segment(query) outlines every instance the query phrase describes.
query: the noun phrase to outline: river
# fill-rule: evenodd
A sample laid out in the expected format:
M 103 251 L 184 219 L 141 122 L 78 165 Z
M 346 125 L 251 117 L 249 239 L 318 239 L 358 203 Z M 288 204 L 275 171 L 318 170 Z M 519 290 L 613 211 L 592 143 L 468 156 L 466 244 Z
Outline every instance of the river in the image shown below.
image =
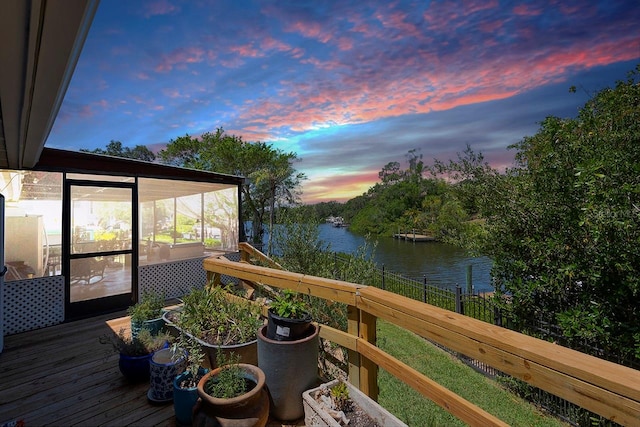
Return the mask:
M 372 258 L 381 269 L 383 265 L 385 270 L 394 272 L 410 278 L 422 281 L 425 276 L 427 283 L 442 288 L 452 289 L 458 285 L 466 289 L 468 265 L 472 266 L 472 281 L 475 292 L 486 292 L 493 291 L 490 275 L 492 263 L 488 257 L 470 257 L 460 248 L 446 244 L 434 242 L 414 242 L 401 240 L 390 237 L 378 237 L 370 243 L 377 242 Z M 354 253 L 362 246 L 366 244 L 365 237 L 352 233 L 346 228 L 335 227 L 330 224 L 321 224 L 319 238 L 330 245 L 330 250 L 337 252 Z M 371 256 L 372 243 L 367 254 Z

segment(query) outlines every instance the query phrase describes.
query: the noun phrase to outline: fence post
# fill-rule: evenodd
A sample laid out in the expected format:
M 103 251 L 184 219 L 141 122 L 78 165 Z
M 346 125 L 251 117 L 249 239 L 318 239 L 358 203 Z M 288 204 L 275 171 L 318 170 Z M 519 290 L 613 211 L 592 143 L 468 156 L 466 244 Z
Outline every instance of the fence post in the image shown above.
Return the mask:
M 462 288 L 458 285 L 456 285 L 455 296 L 455 307 L 456 313 L 463 314 L 464 314 L 464 311 L 462 299 Z
M 467 292 L 469 294 L 473 294 L 473 290 L 472 271 L 472 263 L 467 266 L 466 276 Z
M 385 290 L 385 266 L 383 263 L 382 268 L 382 290 Z
M 502 316 L 500 308 L 496 306 L 494 306 L 494 324 L 497 326 L 502 326 Z
M 427 280 L 426 275 L 423 275 L 423 296 L 422 300 L 424 304 L 425 303 L 427 302 Z

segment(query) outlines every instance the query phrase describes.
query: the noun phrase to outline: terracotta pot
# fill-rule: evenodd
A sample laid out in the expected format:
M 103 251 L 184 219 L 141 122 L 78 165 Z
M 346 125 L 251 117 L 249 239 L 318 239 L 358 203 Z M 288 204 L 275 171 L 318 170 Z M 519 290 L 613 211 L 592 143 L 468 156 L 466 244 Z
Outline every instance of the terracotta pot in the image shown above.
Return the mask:
M 208 426 L 235 427 L 265 427 L 269 417 L 269 398 L 265 386 L 265 374 L 261 369 L 253 365 L 240 363 L 239 365 L 243 372 L 243 377 L 256 384 L 251 390 L 244 394 L 231 399 L 216 398 L 207 394 L 204 390 L 206 382 L 212 377 L 216 376 L 224 367 L 217 368 L 205 375 L 198 384 L 198 392 L 199 400 L 194 409 L 193 426 L 202 427 Z

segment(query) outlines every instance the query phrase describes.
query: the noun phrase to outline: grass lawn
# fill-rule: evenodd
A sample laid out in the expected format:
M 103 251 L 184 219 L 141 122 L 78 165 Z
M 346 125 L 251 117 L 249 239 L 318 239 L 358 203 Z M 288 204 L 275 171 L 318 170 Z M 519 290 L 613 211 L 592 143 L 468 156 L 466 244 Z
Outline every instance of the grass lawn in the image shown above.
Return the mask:
M 532 405 L 502 388 L 494 381 L 485 377 L 449 354 L 416 335 L 379 319 L 377 323 L 378 345 L 381 349 L 459 395 L 512 426 L 568 426 L 555 418 L 544 415 Z M 379 403 L 410 426 L 464 426 L 465 424 L 382 369 L 379 374 Z

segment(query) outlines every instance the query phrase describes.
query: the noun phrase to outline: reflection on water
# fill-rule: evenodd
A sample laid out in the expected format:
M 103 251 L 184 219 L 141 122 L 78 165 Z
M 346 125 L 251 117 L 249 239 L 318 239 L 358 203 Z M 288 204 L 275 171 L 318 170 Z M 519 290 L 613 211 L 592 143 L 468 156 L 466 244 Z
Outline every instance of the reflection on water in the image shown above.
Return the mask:
M 465 289 L 467 281 L 466 277 L 468 265 L 472 265 L 472 279 L 475 292 L 487 292 L 493 290 L 490 278 L 491 260 L 486 257 L 469 257 L 462 249 L 446 244 L 431 242 L 413 242 L 396 239 L 389 237 L 385 238 L 381 237 L 370 242 L 368 255 L 371 255 L 372 243 L 377 242 L 374 255 L 374 259 L 380 268 L 384 266 L 387 271 L 392 271 L 413 279 L 422 281 L 425 276 L 427 283 L 439 287 L 451 289 L 458 285 Z M 354 253 L 362 246 L 366 244 L 365 238 L 350 232 L 347 228 L 338 228 L 328 224 L 321 224 L 320 229 L 320 238 L 330 245 L 330 249 L 337 252 Z

